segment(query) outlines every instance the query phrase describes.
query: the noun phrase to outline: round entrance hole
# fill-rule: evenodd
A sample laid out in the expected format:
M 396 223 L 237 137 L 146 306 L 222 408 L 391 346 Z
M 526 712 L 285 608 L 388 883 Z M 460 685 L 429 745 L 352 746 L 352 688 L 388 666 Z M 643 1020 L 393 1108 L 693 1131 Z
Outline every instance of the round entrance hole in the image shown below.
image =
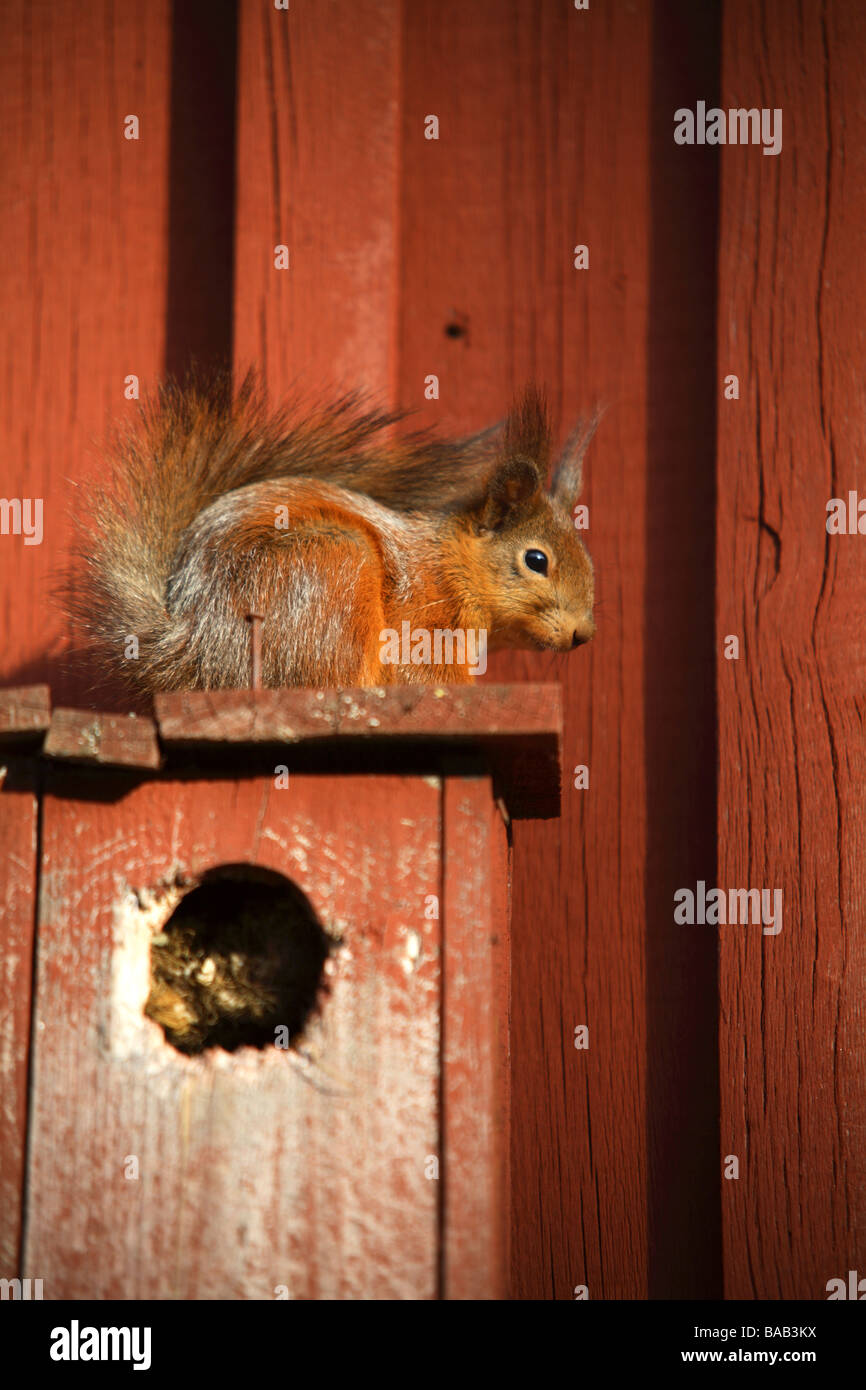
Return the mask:
M 198 886 L 186 894 L 151 945 L 151 986 L 144 1013 L 163 1028 L 167 1040 L 181 1052 L 194 1055 L 214 1046 L 231 1052 L 242 1046 L 264 1047 L 279 1042 L 284 1046 L 300 1036 L 324 989 L 324 967 L 332 944 L 302 890 L 279 874 L 245 865 L 227 865 L 206 873 Z

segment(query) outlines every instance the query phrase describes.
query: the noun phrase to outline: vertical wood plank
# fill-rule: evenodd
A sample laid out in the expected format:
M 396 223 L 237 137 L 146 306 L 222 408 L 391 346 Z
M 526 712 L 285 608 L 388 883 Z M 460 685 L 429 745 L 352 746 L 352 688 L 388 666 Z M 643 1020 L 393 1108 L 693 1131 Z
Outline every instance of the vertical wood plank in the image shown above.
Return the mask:
M 170 6 L 166 0 L 135 8 L 115 0 L 99 5 L 55 5 L 49 0 L 11 0 L 0 16 L 0 119 L 9 152 L 0 174 L 5 249 L 0 272 L 0 307 L 5 327 L 0 355 L 0 449 L 4 461 L 3 496 L 42 500 L 44 537 L 40 545 L 25 545 L 21 536 L 0 536 L 0 626 L 4 634 L 1 679 L 10 684 L 49 679 L 55 701 L 84 699 L 99 673 L 64 670 L 60 662 L 70 637 L 52 593 L 68 547 L 77 483 L 100 468 L 99 449 L 108 421 L 124 412 L 124 378 L 129 372 L 151 381 L 162 363 L 165 307 Z M 138 141 L 124 139 L 124 119 L 137 114 L 141 133 Z
M 295 382 L 308 387 L 366 388 L 386 399 L 393 387 L 397 225 L 399 5 L 396 0 L 338 0 L 325 6 L 296 6 L 279 11 L 256 0 L 241 0 L 239 12 L 238 141 L 235 324 L 235 361 L 239 371 L 255 362 L 276 395 Z M 274 249 L 281 244 L 289 247 L 290 269 L 274 269 Z
M 293 776 L 286 791 L 255 778 L 147 782 L 115 800 L 101 778 L 55 773 L 57 794 L 46 797 L 26 1273 L 45 1279 L 46 1296 L 58 1298 L 273 1298 L 279 1285 L 299 1299 L 433 1298 L 438 1284 L 438 1191 L 424 1173 L 427 1155 L 438 1154 L 441 978 L 440 923 L 423 915 L 426 896 L 441 893 L 441 788 L 426 778 Z M 142 1012 L 148 985 L 149 937 L 167 914 L 173 881 L 225 863 L 253 863 L 286 874 L 306 893 L 326 930 L 342 940 L 319 1016 L 304 1033 L 304 1059 L 273 1047 L 180 1056 Z M 138 1180 L 124 1177 L 130 1155 L 139 1158 Z
M 866 954 L 863 879 L 866 844 L 863 617 L 866 595 L 863 536 L 826 533 L 827 501 L 866 491 L 866 399 L 863 392 L 864 233 L 866 13 L 846 3 L 806 4 L 794 12 L 779 0 L 733 0 L 724 7 L 723 106 L 782 108 L 783 153 L 767 158 L 754 145 L 724 148 L 719 303 L 719 371 L 740 376 L 740 400 L 719 405 L 717 643 L 739 636 L 740 660 L 719 660 L 719 882 L 722 887 L 781 889 L 782 930 L 765 935 L 760 925 L 720 926 L 722 1153 L 739 1157 L 741 1177 L 722 1186 L 726 1296 L 734 1298 L 822 1299 L 829 1279 L 866 1270 L 866 1012 L 863 1007 Z
M 572 1298 L 575 1285 L 587 1284 L 591 1298 L 643 1297 L 647 1290 L 646 1099 L 644 964 L 646 810 L 643 667 L 645 646 L 646 356 L 648 298 L 650 5 L 575 8 L 513 0 L 466 5 L 413 3 L 405 26 L 399 395 L 420 408 L 425 375 L 438 374 L 442 398 L 422 405 L 421 418 L 460 430 L 499 419 L 513 390 L 533 375 L 547 384 L 559 436 L 600 397 L 612 405 L 588 465 L 589 547 L 597 565 L 600 631 L 591 649 L 569 658 L 497 655 L 490 663 L 490 680 L 561 678 L 566 690 L 566 770 L 563 821 L 514 827 L 514 872 L 512 1056 L 513 1296 Z M 591 766 L 590 792 L 572 790 L 570 771 L 577 763 Z M 576 243 L 590 245 L 590 272 L 572 268 Z M 439 141 L 424 140 L 424 121 L 431 112 L 441 120 Z M 590 1051 L 573 1048 L 574 1027 L 590 1026 Z
M 169 169 L 168 270 L 165 304 L 166 329 L 165 374 L 183 378 L 193 361 L 205 368 L 231 366 L 233 298 L 237 18 L 236 0 L 224 0 L 216 6 L 209 0 L 187 0 L 172 6 Z
M 449 777 L 444 786 L 444 887 L 442 1175 L 442 1297 L 453 1300 L 507 1299 L 510 1286 L 509 1249 L 509 938 L 507 916 L 508 859 L 505 826 L 493 799 L 490 779 Z
M 34 933 L 37 876 L 36 867 L 38 810 L 33 760 L 6 755 L 0 758 L 0 846 L 2 850 L 2 872 L 0 876 L 0 1096 L 0 1279 L 18 1276 L 26 1147 L 27 1109 Z

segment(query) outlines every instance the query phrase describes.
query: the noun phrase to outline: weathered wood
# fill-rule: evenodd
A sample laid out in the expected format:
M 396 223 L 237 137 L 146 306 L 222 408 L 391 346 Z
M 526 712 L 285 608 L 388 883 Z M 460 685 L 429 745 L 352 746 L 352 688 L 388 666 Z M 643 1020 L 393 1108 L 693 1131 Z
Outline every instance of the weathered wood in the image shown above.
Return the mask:
M 44 756 L 87 764 L 157 769 L 160 765 L 161 758 L 155 721 L 142 716 L 123 716 L 57 708 L 52 714 L 50 726 L 43 749 Z
M 418 406 L 420 420 L 460 434 L 501 418 L 513 392 L 532 379 L 546 386 L 559 439 L 600 399 L 611 405 L 587 465 L 590 528 L 586 538 L 597 569 L 599 634 L 590 648 L 567 656 L 493 654 L 486 680 L 560 680 L 565 712 L 563 822 L 514 827 L 514 927 L 512 935 L 513 1296 L 572 1299 L 575 1284 L 588 1283 L 591 1298 L 642 1298 L 648 1287 L 645 974 L 647 797 L 644 662 L 652 657 L 647 627 L 647 368 L 650 210 L 651 4 L 575 7 L 524 0 L 418 0 L 406 15 L 403 76 L 398 398 Z M 590 791 L 574 790 L 569 772 L 578 764 L 590 765 Z M 590 1024 L 590 1052 L 573 1049 L 573 1029 Z M 574 269 L 574 246 L 589 244 L 590 271 Z M 428 114 L 440 117 L 440 139 L 424 139 Z M 423 400 L 425 379 L 436 373 L 440 398 Z
M 157 695 L 155 704 L 160 736 L 167 748 L 220 750 L 230 743 L 277 744 L 314 752 L 324 740 L 329 766 L 358 744 L 417 753 L 425 749 L 440 759 L 458 752 L 478 754 L 496 775 L 498 788 L 512 817 L 559 815 L 560 801 L 561 711 L 559 687 L 523 685 L 513 687 L 433 688 L 411 686 L 340 691 L 283 690 L 186 692 Z
M 40 743 L 49 725 L 51 716 L 51 696 L 49 687 L 45 685 L 0 689 L 0 745 L 18 744 L 29 742 Z
M 279 10 L 254 0 L 239 0 L 236 248 L 234 354 L 238 371 L 256 363 L 277 395 L 293 383 L 318 393 L 324 386 L 369 389 L 383 400 L 394 378 L 399 347 L 394 335 L 398 291 L 400 58 L 402 39 L 401 5 L 395 0 L 371 0 Z M 291 263 L 285 272 L 273 266 L 276 245 L 287 245 Z
M 34 933 L 37 875 L 36 857 L 38 808 L 33 759 L 13 758 L 0 760 L 0 974 L 0 1278 L 18 1277 L 25 1161 Z
M 561 825 L 515 826 L 512 1292 L 519 1296 L 637 1297 L 706 1292 L 717 1264 L 716 1207 L 724 1202 L 725 1291 L 737 1297 L 823 1297 L 827 1278 L 866 1266 L 864 1250 L 863 920 L 862 559 L 858 536 L 826 536 L 825 502 L 863 484 L 860 373 L 863 17 L 843 0 L 800 6 L 795 25 L 779 0 L 725 6 L 723 104 L 784 108 L 783 154 L 725 148 L 717 375 L 740 374 L 740 401 L 718 399 L 717 636 L 719 865 L 707 833 L 713 800 L 708 528 L 714 525 L 706 386 L 714 299 L 704 280 L 716 240 L 708 163 L 721 153 L 673 146 L 672 109 L 713 95 L 713 65 L 696 60 L 688 16 L 718 7 L 644 1 L 585 10 L 527 0 L 294 7 L 288 11 L 240 0 L 235 365 L 260 364 L 275 395 L 291 384 L 365 386 L 447 430 L 468 431 L 501 415 L 511 391 L 529 376 L 546 382 L 559 435 L 600 396 L 611 405 L 588 463 L 589 545 L 598 570 L 599 635 L 589 650 L 570 657 L 493 656 L 491 680 L 555 678 L 566 688 L 565 767 L 590 766 L 590 790 L 567 788 Z M 44 499 L 45 543 L 0 537 L 0 621 L 4 681 L 50 680 L 55 699 L 85 703 L 95 671 L 57 667 L 64 624 L 50 594 L 69 536 L 68 509 L 112 418 L 123 414 L 127 372 L 148 383 L 193 346 L 208 358 L 224 351 L 227 239 L 221 232 L 204 280 L 182 293 L 193 258 L 183 199 L 207 200 L 194 228 L 222 215 L 218 150 L 208 151 L 208 175 L 185 186 L 168 130 L 192 132 L 201 86 L 183 82 L 191 30 L 173 56 L 170 6 L 12 4 L 0 18 L 0 117 L 13 154 L 1 172 L 8 254 L 0 271 L 6 345 L 0 371 L 5 495 Z M 88 1286 L 118 1290 L 142 1188 L 114 1188 L 116 1152 L 148 1132 L 148 1202 L 162 1215 L 193 1168 L 191 1202 L 174 1229 L 183 1266 L 174 1286 L 200 1297 L 231 1175 L 210 1188 L 203 1116 L 229 1114 L 255 1134 L 241 1184 L 261 1184 L 259 1137 L 227 1069 L 186 1087 L 146 1057 L 104 1088 L 90 1048 L 112 948 L 97 900 L 114 868 L 173 861 L 193 833 L 223 853 L 212 819 L 249 818 L 253 795 L 215 774 L 197 806 L 185 780 L 175 842 L 166 804 L 140 786 L 132 795 L 141 823 L 100 795 L 112 732 L 90 745 L 69 725 L 60 744 L 103 765 L 74 773 L 82 800 L 52 801 L 47 903 L 62 871 L 66 918 L 50 922 L 41 1046 L 51 1081 L 32 1155 L 48 1216 L 35 1215 L 33 1250 L 42 1258 L 54 1232 L 72 1231 L 53 1268 L 77 1297 L 105 1237 L 109 1267 Z M 3 1259 L 15 1258 L 22 1155 L 34 800 L 5 759 L 6 910 L 4 1032 Z M 721 929 L 722 1146 L 719 1150 L 709 1030 L 716 1020 L 712 928 L 673 928 L 669 890 L 713 873 L 723 885 L 782 887 L 786 914 L 780 935 Z M 148 1209 L 140 1289 L 156 1289 L 158 1261 L 175 1270 L 175 1248 Z M 474 1198 L 457 1154 L 452 1199 L 490 1202 L 487 1179 Z M 293 1248 L 291 1286 L 316 1297 L 315 1271 L 305 1284 L 300 1246 Z M 740 1182 L 719 1180 L 716 1151 L 741 1157 Z M 153 1176 L 158 1144 L 181 1158 L 163 1179 Z M 290 759 L 329 740 L 309 731 L 284 753 Z M 281 1219 L 280 1169 L 261 1226 Z M 742 638 L 738 664 L 718 655 L 728 631 Z M 574 243 L 590 245 L 590 272 L 572 269 Z M 141 140 L 122 140 L 127 113 L 141 116 Z M 579 1022 L 590 1024 L 589 1052 L 571 1046 Z M 272 268 L 278 242 L 290 247 L 290 271 Z M 209 745 L 168 741 L 173 760 Z M 440 140 L 423 139 L 428 113 L 440 116 Z M 88 1171 L 69 1178 L 68 1140 Z M 340 875 L 329 841 L 315 862 Z M 87 841 L 113 846 L 103 869 Z M 444 1285 L 460 1288 L 457 1252 Z M 310 827 L 292 822 L 299 855 Z M 324 1121 L 309 1131 L 325 1151 Z M 421 401 L 431 374 L 440 394 Z
M 560 692 L 557 685 L 525 685 L 515 686 L 458 688 L 413 686 L 332 690 L 193 691 L 159 694 L 154 698 L 160 736 L 164 742 L 190 746 L 228 742 L 294 742 L 302 739 L 343 735 L 364 738 L 399 736 L 457 738 L 506 734 L 515 738 L 545 736 L 554 743 L 562 720 Z
M 589 1282 L 593 1297 L 644 1297 L 648 1284 L 644 934 L 647 820 L 644 665 L 668 615 L 646 601 L 647 379 L 652 5 L 582 11 L 521 0 L 353 7 L 357 29 L 343 8 L 274 13 L 242 0 L 239 94 L 236 364 L 260 360 L 277 395 L 305 368 L 312 382 L 364 383 L 396 403 L 418 407 L 418 420 L 462 433 L 500 418 L 512 391 L 530 375 L 546 383 L 560 434 L 600 396 L 614 404 L 589 468 L 590 547 L 598 566 L 601 628 L 593 651 L 571 658 L 494 656 L 493 680 L 560 678 L 567 687 L 566 764 L 591 763 L 594 793 L 568 792 L 562 829 L 516 826 L 515 1115 L 514 1290 L 521 1297 L 571 1297 L 576 1282 Z M 323 54 L 348 80 L 329 86 L 326 102 L 309 75 L 322 68 Z M 268 252 L 278 238 L 299 249 L 287 274 L 274 272 Z M 595 1042 L 588 1058 L 569 1050 L 573 1026 L 591 1020 Z M 573 245 L 590 242 L 592 273 L 573 270 Z M 656 1009 L 677 1072 L 676 1025 Z M 671 843 L 688 834 L 688 804 L 670 824 Z M 352 268 L 352 293 L 337 300 L 334 288 L 345 264 Z M 430 113 L 440 116 L 440 140 L 423 138 Z M 671 208 L 659 206 L 656 233 L 664 238 Z M 689 574 L 676 568 L 673 596 L 688 589 Z M 422 399 L 429 375 L 438 378 L 438 399 Z M 656 472 L 663 476 L 668 437 L 661 437 Z M 662 823 L 677 801 L 666 792 Z M 696 445 L 677 437 L 684 458 Z M 706 999 L 693 1010 L 711 1020 Z
M 485 778 L 449 778 L 444 789 L 443 1006 L 442 1177 L 442 1295 L 448 1299 L 502 1299 L 510 1296 L 509 1234 L 510 1059 L 508 1041 L 510 975 L 508 917 L 508 854 L 505 827 L 492 798 L 490 781 Z
M 428 1156 L 439 1156 L 441 921 L 424 913 L 429 895 L 441 898 L 441 785 L 428 779 L 372 776 L 361 779 L 293 776 L 287 790 L 253 777 L 206 783 L 149 779 L 118 802 L 74 798 L 82 773 L 53 768 L 43 816 L 45 866 L 41 899 L 37 1008 L 44 1026 L 36 1034 L 26 1273 L 40 1276 L 54 1298 L 274 1298 L 280 1286 L 298 1299 L 433 1298 L 438 1290 L 439 1186 L 424 1172 Z M 288 875 L 306 894 L 334 944 L 327 993 L 297 1052 L 266 1048 L 181 1056 L 142 1013 L 148 986 L 148 939 L 162 926 L 180 890 L 212 866 L 250 863 Z M 138 1178 L 125 1178 L 131 1156 L 138 1160 Z
M 863 390 L 864 246 L 866 10 L 836 1 L 799 7 L 796 24 L 782 0 L 733 0 L 724 7 L 723 107 L 780 107 L 784 118 L 782 154 L 767 158 L 754 146 L 724 148 L 719 303 L 719 383 L 731 372 L 739 377 L 739 400 L 719 400 L 717 612 L 719 744 L 719 886 L 782 890 L 782 930 L 765 935 L 762 924 L 720 927 L 722 1157 L 739 1158 L 739 1180 L 721 1180 L 726 1297 L 825 1300 L 828 1280 L 866 1269 L 866 901 L 863 889 L 866 836 L 863 617 L 866 607 L 866 539 L 826 533 L 828 500 L 866 494 L 866 397 Z M 739 659 L 724 659 L 727 635 L 739 638 Z
M 21 684 L 47 679 L 56 702 L 76 704 L 88 699 L 98 671 L 82 662 L 72 666 L 61 659 L 70 632 L 53 591 L 67 559 L 79 481 L 106 468 L 98 457 L 108 424 L 134 408 L 124 397 L 125 377 L 135 373 L 145 388 L 161 370 L 168 257 L 170 5 L 163 0 L 132 8 L 118 0 L 102 4 L 56 5 L 47 0 L 9 0 L 0 14 L 0 124 L 8 149 L 0 170 L 0 198 L 4 211 L 4 252 L 0 273 L 4 329 L 0 353 L 0 444 L 4 498 L 37 499 L 44 505 L 42 544 L 25 544 L 23 535 L 0 538 L 0 682 Z M 140 121 L 140 139 L 124 139 L 124 123 L 131 114 Z

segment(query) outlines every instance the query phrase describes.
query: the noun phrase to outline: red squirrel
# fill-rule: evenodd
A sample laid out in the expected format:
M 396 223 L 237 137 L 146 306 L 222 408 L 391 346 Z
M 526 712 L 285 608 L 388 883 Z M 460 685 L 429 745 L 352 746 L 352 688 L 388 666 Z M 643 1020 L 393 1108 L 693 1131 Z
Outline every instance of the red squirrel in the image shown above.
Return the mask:
M 164 385 L 115 443 L 113 478 L 92 493 L 80 547 L 85 567 L 70 606 L 109 668 L 140 692 L 245 687 L 251 685 L 251 614 L 260 617 L 261 681 L 264 686 L 352 687 L 409 682 L 470 682 L 482 667 L 480 647 L 569 650 L 593 637 L 593 568 L 572 521 L 584 454 L 597 422 L 579 426 L 562 451 L 549 492 L 545 488 L 552 434 L 543 394 L 526 387 L 502 426 L 456 444 L 422 432 L 391 439 L 390 428 L 401 416 L 367 408 L 350 395 L 324 406 L 269 408 L 254 374 L 233 393 L 229 379 Z M 475 662 L 461 658 L 460 634 L 475 634 Z

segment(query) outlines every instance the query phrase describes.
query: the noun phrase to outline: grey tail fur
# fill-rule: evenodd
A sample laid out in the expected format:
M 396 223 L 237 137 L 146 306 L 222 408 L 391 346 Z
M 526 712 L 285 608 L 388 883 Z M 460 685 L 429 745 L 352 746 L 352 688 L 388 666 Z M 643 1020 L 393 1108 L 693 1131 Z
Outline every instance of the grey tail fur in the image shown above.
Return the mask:
M 168 382 L 138 407 L 134 419 L 114 432 L 104 478 L 91 485 L 78 526 L 77 564 L 63 588 L 63 605 L 110 672 L 142 690 L 160 686 L 171 667 L 165 656 L 184 642 L 165 606 L 166 588 L 179 538 L 198 514 L 220 496 L 258 481 L 305 476 L 354 489 L 395 510 L 450 510 L 478 495 L 497 457 L 501 432 L 494 427 L 467 441 L 449 442 L 426 430 L 395 436 L 390 431 L 405 415 L 371 407 L 360 393 L 347 393 L 326 401 L 294 396 L 278 407 L 269 407 L 257 372 L 249 371 L 235 392 L 228 373 L 206 376 L 193 372 L 183 384 Z M 138 659 L 130 659 L 130 639 L 137 641 Z

